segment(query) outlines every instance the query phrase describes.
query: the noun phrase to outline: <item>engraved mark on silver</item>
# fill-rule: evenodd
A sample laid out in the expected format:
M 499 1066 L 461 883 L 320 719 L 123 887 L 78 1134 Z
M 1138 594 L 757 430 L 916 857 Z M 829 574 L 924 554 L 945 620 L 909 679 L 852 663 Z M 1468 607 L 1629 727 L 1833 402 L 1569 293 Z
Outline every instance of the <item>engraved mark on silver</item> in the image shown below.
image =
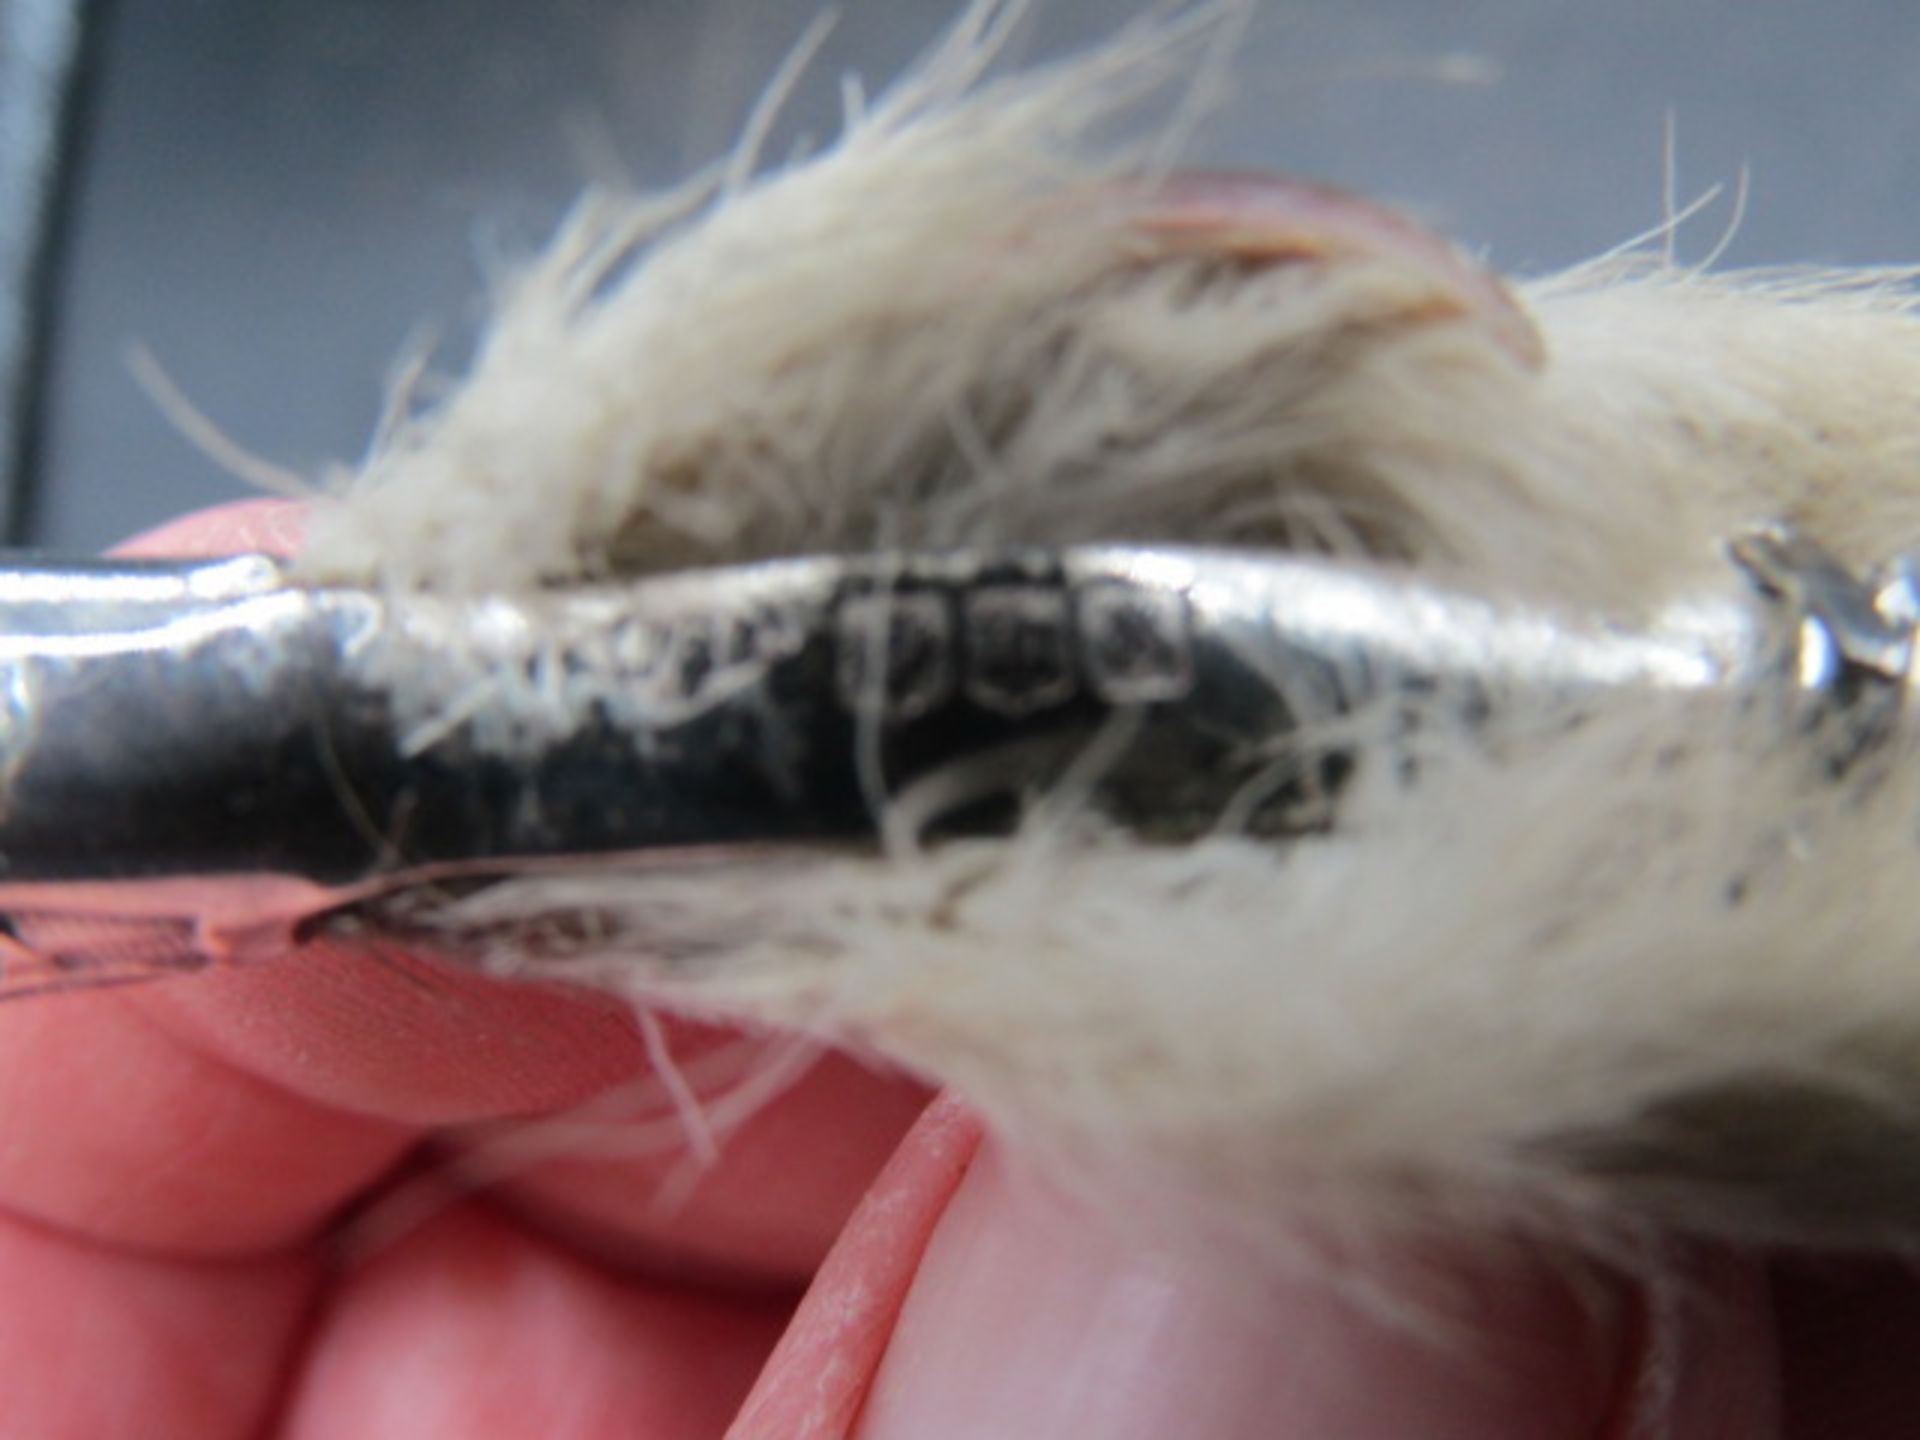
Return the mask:
M 659 619 L 624 618 L 608 630 L 603 637 L 605 671 L 637 686 L 646 686 L 655 680 L 672 645 L 673 633 L 671 625 Z
M 837 618 L 837 688 L 841 702 L 856 713 L 874 713 L 887 722 L 907 721 L 927 713 L 950 699 L 954 686 L 953 623 L 948 604 L 943 596 L 927 593 L 886 593 L 851 597 L 841 605 Z
M 625 595 L 573 596 L 560 603 L 413 599 L 383 628 L 355 647 L 351 660 L 356 676 L 388 692 L 408 756 L 426 752 L 459 735 L 487 754 L 532 754 L 579 732 L 597 710 L 640 737 L 692 721 L 761 684 L 774 666 L 796 653 L 806 641 L 808 618 L 772 600 L 723 616 L 691 608 L 677 614 L 632 615 Z
M 995 584 L 964 595 L 962 620 L 968 648 L 964 693 L 981 708 L 1015 718 L 1069 701 L 1078 688 L 1071 655 L 1070 616 L 1067 596 L 1055 587 Z
M 1185 597 L 1177 593 L 1140 587 L 1117 580 L 1090 583 L 1078 596 L 1080 630 L 1087 678 L 1096 695 L 1112 704 L 1137 704 L 1183 700 L 1191 691 L 1195 680 L 1191 622 Z

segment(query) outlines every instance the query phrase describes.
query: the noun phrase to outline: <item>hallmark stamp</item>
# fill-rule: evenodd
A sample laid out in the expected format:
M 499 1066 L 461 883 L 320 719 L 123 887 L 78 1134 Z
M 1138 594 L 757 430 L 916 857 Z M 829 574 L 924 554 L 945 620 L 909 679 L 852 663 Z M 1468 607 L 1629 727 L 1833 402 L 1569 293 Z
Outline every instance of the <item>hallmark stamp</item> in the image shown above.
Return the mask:
M 949 604 L 940 594 L 890 592 L 852 597 L 842 603 L 837 618 L 837 687 L 841 701 L 856 713 L 875 714 L 889 723 L 910 720 L 937 708 L 951 696 L 955 685 L 954 628 Z
M 1078 688 L 1073 666 L 1068 598 L 1061 590 L 1049 586 L 993 585 L 967 593 L 963 600 L 963 620 L 966 643 L 965 694 L 981 708 L 1012 717 L 1027 715 L 1069 700 Z
M 1096 695 L 1112 704 L 1139 704 L 1180 700 L 1190 692 L 1195 681 L 1190 618 L 1183 595 L 1141 587 L 1115 579 L 1090 583 L 1078 596 L 1081 641 L 1088 682 Z

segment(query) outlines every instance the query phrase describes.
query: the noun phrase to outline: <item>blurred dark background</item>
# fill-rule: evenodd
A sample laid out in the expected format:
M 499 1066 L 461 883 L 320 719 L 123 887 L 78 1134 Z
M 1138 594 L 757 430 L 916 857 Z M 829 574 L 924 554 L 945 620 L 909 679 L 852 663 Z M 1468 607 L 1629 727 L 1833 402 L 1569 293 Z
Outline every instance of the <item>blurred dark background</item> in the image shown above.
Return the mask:
M 129 374 L 128 347 L 143 344 L 191 401 L 250 450 L 297 472 L 358 454 L 372 429 L 389 365 L 421 335 L 437 337 L 439 365 L 456 369 L 478 321 L 485 269 L 534 247 L 582 181 L 603 174 L 660 184 L 725 151 L 748 107 L 815 7 L 785 0 L 0 0 L 0 444 L 9 456 L 10 538 L 66 549 L 92 549 L 186 508 L 246 492 L 180 436 Z M 1920 8 L 1898 0 L 1357 0 L 1267 0 L 1246 35 L 1233 102 L 1196 137 L 1194 160 L 1306 172 L 1406 204 L 1508 269 L 1535 273 L 1595 253 L 1659 222 L 1664 140 L 1671 116 L 1682 199 L 1751 172 L 1750 204 L 1725 263 L 1909 261 L 1920 257 Z M 876 87 L 938 32 L 958 0 L 853 0 L 784 117 L 773 152 L 832 129 L 840 74 L 857 69 Z M 1023 50 L 1046 55 L 1088 40 L 1129 7 L 1092 0 L 1044 0 Z M 1682 254 L 1703 257 L 1719 242 L 1732 206 L 1723 198 L 1683 232 Z

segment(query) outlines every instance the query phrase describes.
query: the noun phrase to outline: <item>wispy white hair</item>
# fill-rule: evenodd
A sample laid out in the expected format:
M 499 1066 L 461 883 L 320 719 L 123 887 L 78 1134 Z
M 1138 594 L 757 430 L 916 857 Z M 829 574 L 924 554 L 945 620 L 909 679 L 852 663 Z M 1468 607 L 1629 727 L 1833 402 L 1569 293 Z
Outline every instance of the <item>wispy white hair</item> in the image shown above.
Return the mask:
M 470 376 L 445 402 L 408 420 L 315 518 L 302 565 L 308 577 L 477 594 L 783 553 L 990 541 L 1185 540 L 1328 550 L 1623 626 L 1742 585 L 1725 545 L 1750 524 L 1786 520 L 1862 572 L 1920 533 L 1920 324 L 1906 273 L 1710 274 L 1634 253 L 1501 292 L 1397 242 L 1312 245 L 1313 217 L 1284 256 L 1218 223 L 1189 245 L 1160 227 L 1161 148 L 1128 117 L 1187 82 L 1236 7 L 1191 8 L 1135 26 L 1093 53 L 1026 73 L 995 74 L 993 60 L 1021 6 L 979 3 L 935 53 L 806 162 L 760 172 L 749 157 L 662 197 L 594 196 L 507 286 Z M 665 1002 L 810 1031 L 884 1055 L 961 1089 L 1006 1132 L 1085 1164 L 1120 1165 L 1251 1215 L 1280 1195 L 1337 1194 L 1343 1207 L 1568 1217 L 1603 1228 L 1621 1210 L 1717 1232 L 1875 1244 L 1912 1230 L 1920 1148 L 1920 904 L 1914 901 L 1914 757 L 1841 790 L 1757 710 L 1718 723 L 1644 697 L 1549 744 L 1490 759 L 1438 729 L 1416 786 L 1364 764 L 1332 832 L 1283 846 L 1237 834 L 1157 848 L 1055 804 L 1010 839 L 868 855 L 801 853 L 743 868 L 650 866 L 511 880 L 447 907 L 435 922 L 495 940 L 552 911 L 593 913 L 610 936 L 593 954 L 542 963 Z

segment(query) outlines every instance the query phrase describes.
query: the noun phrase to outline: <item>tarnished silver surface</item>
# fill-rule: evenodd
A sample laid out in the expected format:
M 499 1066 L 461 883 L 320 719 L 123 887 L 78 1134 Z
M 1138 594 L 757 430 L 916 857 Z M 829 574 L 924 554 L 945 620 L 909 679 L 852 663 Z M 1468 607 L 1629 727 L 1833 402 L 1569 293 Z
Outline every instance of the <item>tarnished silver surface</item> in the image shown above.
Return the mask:
M 1317 826 L 1356 758 L 1354 718 L 1452 695 L 1461 724 L 1483 726 L 1489 714 L 1565 713 L 1585 696 L 1628 688 L 1733 693 L 1782 671 L 1780 601 L 1761 594 L 1657 632 L 1624 634 L 1453 593 L 1389 570 L 1301 557 L 1116 546 L 871 558 L 802 558 L 515 598 L 472 599 L 297 587 L 265 556 L 190 563 L 18 562 L 0 572 L 0 902 L 10 886 L 243 874 L 288 876 L 339 888 L 414 870 L 686 846 L 873 841 L 880 799 L 945 766 L 973 764 L 995 798 L 942 822 L 959 831 L 995 831 L 1120 715 L 1129 737 L 1099 776 L 1091 801 L 1149 838 L 1191 839 L 1233 814 L 1238 825 L 1281 836 Z

